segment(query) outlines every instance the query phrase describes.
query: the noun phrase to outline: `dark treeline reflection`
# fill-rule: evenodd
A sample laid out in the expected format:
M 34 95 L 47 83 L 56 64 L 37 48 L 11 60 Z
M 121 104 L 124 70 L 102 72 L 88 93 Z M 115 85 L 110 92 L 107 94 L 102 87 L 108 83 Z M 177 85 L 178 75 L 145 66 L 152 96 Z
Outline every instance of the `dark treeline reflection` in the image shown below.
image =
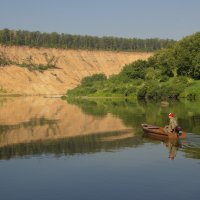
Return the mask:
M 200 102 L 192 101 L 185 101 L 157 102 L 153 102 L 135 101 L 127 99 L 100 99 L 96 100 L 92 99 L 67 99 L 68 103 L 74 104 L 80 107 L 84 113 L 97 116 L 103 116 L 110 113 L 118 117 L 129 127 L 133 127 L 137 135 L 142 135 L 141 127 L 141 123 L 145 123 L 157 125 L 162 126 L 168 124 L 168 112 L 174 112 L 176 116 L 178 123 L 188 134 L 187 139 L 182 142 L 181 143 L 179 150 L 185 152 L 186 157 L 190 157 L 200 159 Z
M 143 136 L 143 132 L 141 128 L 141 123 L 147 123 L 162 126 L 166 125 L 168 122 L 168 112 L 174 112 L 179 124 L 188 134 L 187 139 L 180 142 L 179 146 L 175 145 L 174 149 L 178 148 L 179 151 L 183 151 L 186 157 L 200 159 L 200 102 L 185 101 L 179 102 L 175 101 L 171 102 L 142 102 L 126 99 L 100 99 L 96 100 L 92 99 L 67 99 L 69 107 L 65 108 L 61 115 L 64 119 L 60 118 L 52 119 L 54 115 L 47 117 L 40 117 L 36 118 L 32 117 L 27 117 L 27 121 L 21 121 L 17 120 L 17 123 L 5 123 L 0 125 L 0 140 L 1 144 L 0 151 L 0 159 L 9 159 L 19 157 L 38 155 L 46 155 L 51 154 L 57 156 L 94 153 L 104 151 L 113 151 L 128 147 L 135 148 L 149 142 L 151 143 L 160 144 L 162 141 L 165 149 L 168 146 L 173 146 L 174 144 L 169 141 L 155 140 Z M 85 122 L 90 123 L 95 121 L 93 120 L 98 118 L 100 124 L 101 120 L 105 119 L 109 113 L 116 118 L 121 120 L 125 125 L 123 129 L 106 131 L 106 129 L 102 131 L 89 131 L 84 129 L 90 127 L 90 125 L 85 126 Z M 86 115 L 96 117 L 85 121 L 83 120 L 84 128 L 81 123 L 80 125 L 83 129 L 65 129 L 69 126 L 71 127 L 78 126 L 75 121 L 69 122 L 72 116 L 68 120 L 65 119 L 71 105 L 72 104 L 77 106 L 81 109 L 78 115 L 74 116 L 73 120 L 80 120 L 80 116 L 84 119 Z M 73 130 L 75 135 L 69 133 Z M 60 102 L 65 104 L 63 100 Z
M 6 146 L 0 148 L 0 159 L 10 159 L 16 157 L 26 156 L 31 155 L 54 154 L 56 156 L 69 155 L 89 153 L 93 153 L 101 151 L 111 151 L 126 147 L 136 147 L 143 144 L 142 136 L 135 137 L 131 129 L 116 131 L 113 132 L 97 133 L 84 136 L 80 136 L 50 140 L 39 141 L 28 143 L 18 144 Z
M 54 125 L 57 125 L 58 120 L 47 119 L 43 117 L 44 118 L 33 118 L 28 121 L 22 122 L 17 124 L 1 125 L 0 123 L 0 134 L 5 134 L 13 130 L 18 130 L 20 128 L 30 129 L 34 129 L 34 127 L 39 126 L 49 125 L 48 126 L 49 129 L 54 129 Z M 47 130 L 48 132 L 48 129 Z
M 141 128 L 141 123 L 145 123 L 157 125 L 162 126 L 168 124 L 168 113 L 172 112 L 175 113 L 178 124 L 187 132 L 195 134 L 200 135 L 200 102 L 192 101 L 186 101 L 156 102 L 151 102 L 137 101 L 126 99 L 82 99 L 67 99 L 68 103 L 74 104 L 80 107 L 85 114 L 93 115 L 101 117 L 105 116 L 109 113 L 113 114 L 113 115 L 118 117 L 128 126 L 133 127 L 140 130 Z

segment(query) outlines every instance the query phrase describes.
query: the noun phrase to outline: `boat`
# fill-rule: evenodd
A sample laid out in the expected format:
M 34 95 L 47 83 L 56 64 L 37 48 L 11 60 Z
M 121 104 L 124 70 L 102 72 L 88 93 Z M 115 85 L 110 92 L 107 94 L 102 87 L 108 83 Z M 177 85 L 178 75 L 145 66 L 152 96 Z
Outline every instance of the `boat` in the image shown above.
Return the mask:
M 185 133 L 187 132 L 182 131 L 181 130 L 179 134 L 178 135 L 175 131 L 171 132 L 166 132 L 164 131 L 164 127 L 162 127 L 146 124 L 141 124 L 142 127 L 144 132 L 146 133 L 144 134 L 148 134 L 152 136 L 153 136 L 157 137 L 156 136 L 169 139 L 185 139 L 187 134 Z

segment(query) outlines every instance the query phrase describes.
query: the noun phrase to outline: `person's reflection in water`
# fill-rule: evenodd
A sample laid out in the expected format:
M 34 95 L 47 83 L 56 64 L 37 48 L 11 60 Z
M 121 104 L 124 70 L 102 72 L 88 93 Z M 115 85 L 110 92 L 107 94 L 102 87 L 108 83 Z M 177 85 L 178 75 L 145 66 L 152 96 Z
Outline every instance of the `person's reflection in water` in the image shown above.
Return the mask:
M 174 140 L 172 141 L 168 140 L 167 142 L 166 140 L 165 146 L 166 144 L 166 148 L 167 146 L 169 150 L 169 157 L 167 157 L 171 160 L 174 160 L 176 156 L 178 148 L 181 147 L 181 141 L 179 140 Z

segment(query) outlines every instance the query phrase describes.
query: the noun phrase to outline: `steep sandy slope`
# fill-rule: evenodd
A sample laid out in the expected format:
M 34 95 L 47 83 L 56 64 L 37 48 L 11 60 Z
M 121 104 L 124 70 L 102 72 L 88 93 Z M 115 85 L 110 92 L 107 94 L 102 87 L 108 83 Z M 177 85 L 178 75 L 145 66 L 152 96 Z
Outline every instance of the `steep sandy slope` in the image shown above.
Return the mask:
M 0 46 L 0 53 L 8 57 L 13 61 L 17 63 L 21 63 L 31 57 L 34 64 L 46 64 L 47 62 L 44 55 L 48 55 L 48 58 L 55 58 L 59 60 L 56 65 L 59 69 L 50 69 L 43 72 L 35 71 L 29 71 L 28 69 L 11 65 L 13 66 L 0 67 L 0 89 L 2 88 L 6 89 L 8 93 L 25 94 L 35 95 L 42 94 L 64 94 L 67 89 L 73 88 L 79 84 L 81 79 L 86 76 L 91 75 L 95 73 L 103 73 L 108 76 L 110 75 L 119 73 L 122 68 L 125 64 L 129 63 L 138 59 L 146 59 L 153 54 L 151 53 L 120 52 L 98 51 L 74 50 L 48 49 L 41 48 L 18 47 Z

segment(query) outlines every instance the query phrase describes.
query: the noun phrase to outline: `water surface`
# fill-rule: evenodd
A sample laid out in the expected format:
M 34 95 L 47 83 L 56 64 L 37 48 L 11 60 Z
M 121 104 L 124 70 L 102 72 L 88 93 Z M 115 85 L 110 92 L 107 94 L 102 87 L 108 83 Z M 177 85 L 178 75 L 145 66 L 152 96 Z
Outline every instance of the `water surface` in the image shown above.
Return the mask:
M 200 193 L 199 189 L 200 177 L 200 102 L 172 102 L 168 104 L 136 102 L 125 100 L 86 100 L 66 101 L 56 98 L 34 97 L 20 97 L 16 98 L 0 98 L 0 195 L 1 199 L 90 199 L 199 199 Z M 174 112 L 180 125 L 189 133 L 185 141 L 164 141 L 144 136 L 140 124 L 145 122 L 150 124 L 163 125 L 168 123 L 167 116 L 169 112 Z

